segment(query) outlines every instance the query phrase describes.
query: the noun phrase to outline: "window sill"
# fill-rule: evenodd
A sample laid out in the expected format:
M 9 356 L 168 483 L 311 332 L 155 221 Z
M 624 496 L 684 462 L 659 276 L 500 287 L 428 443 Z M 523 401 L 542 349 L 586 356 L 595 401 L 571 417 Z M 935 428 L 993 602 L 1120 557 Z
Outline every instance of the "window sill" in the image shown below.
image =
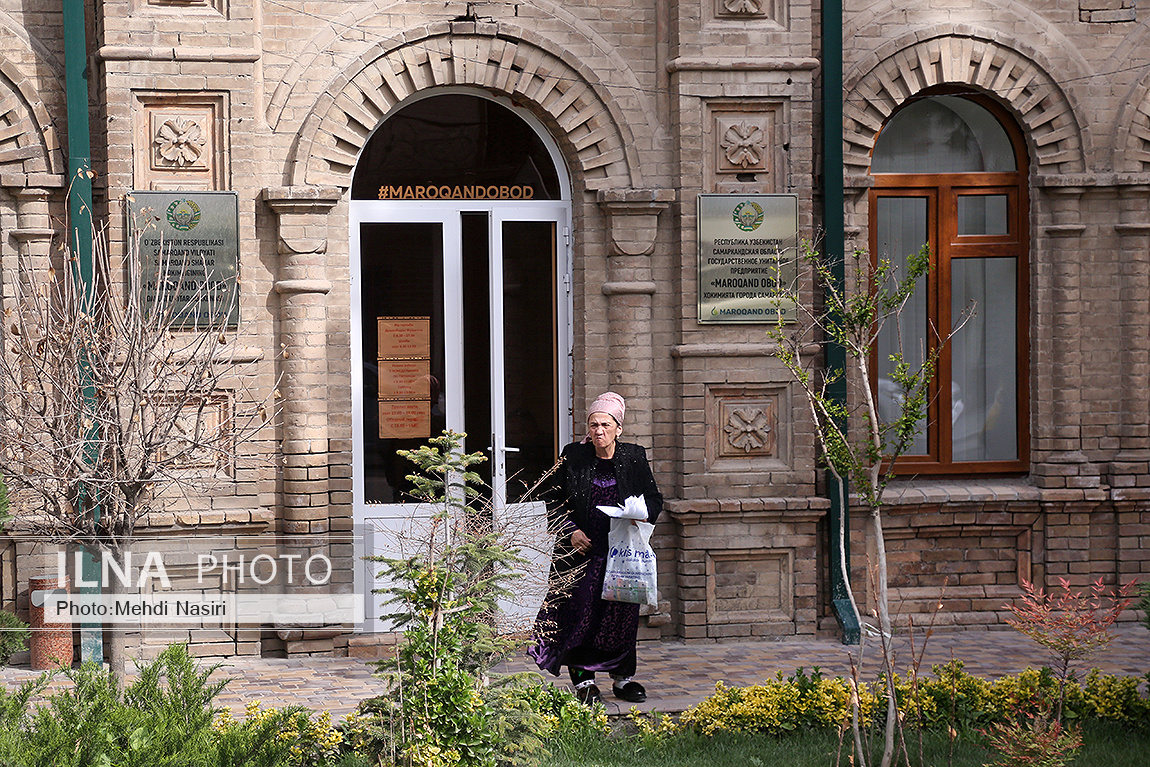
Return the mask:
M 921 505 L 971 503 L 1007 503 L 1011 502 L 1038 503 L 1058 502 L 1063 503 L 1104 501 L 1112 496 L 1107 487 L 1045 489 L 1034 487 L 1026 479 L 896 480 L 886 487 L 883 497 L 884 504 L 895 507 Z

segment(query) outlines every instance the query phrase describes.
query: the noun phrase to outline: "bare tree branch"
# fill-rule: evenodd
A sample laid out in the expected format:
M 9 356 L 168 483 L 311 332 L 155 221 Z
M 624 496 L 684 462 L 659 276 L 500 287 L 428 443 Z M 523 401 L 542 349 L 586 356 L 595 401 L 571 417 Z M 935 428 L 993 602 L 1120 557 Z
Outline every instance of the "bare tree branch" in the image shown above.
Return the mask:
M 130 236 L 122 264 L 110 258 L 103 231 L 97 233 L 92 284 L 79 284 L 74 255 L 62 250 L 57 268 L 21 256 L 13 281 L 14 297 L 4 309 L 0 340 L 0 474 L 11 489 L 16 522 L 20 529 L 50 542 L 118 555 L 129 550 L 141 520 L 191 489 L 234 479 L 242 445 L 258 438 L 274 416 L 276 392 L 256 389 L 262 354 L 243 346 L 241 328 L 229 326 L 230 302 L 238 301 L 238 291 L 221 292 L 209 280 L 186 276 L 188 258 L 157 264 L 159 280 L 142 265 L 140 241 L 148 229 L 139 228 Z M 193 315 L 202 298 L 210 309 Z

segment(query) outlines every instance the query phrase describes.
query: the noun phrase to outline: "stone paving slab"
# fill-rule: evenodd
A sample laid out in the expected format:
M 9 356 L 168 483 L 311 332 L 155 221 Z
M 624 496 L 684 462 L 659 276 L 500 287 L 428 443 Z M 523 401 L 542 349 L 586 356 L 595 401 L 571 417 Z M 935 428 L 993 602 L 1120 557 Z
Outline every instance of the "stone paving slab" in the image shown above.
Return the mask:
M 648 687 L 648 701 L 635 707 L 643 711 L 680 712 L 708 697 L 720 681 L 732 687 L 761 683 L 781 672 L 786 677 L 799 668 L 821 667 L 824 676 L 849 675 L 852 656 L 858 663 L 859 647 L 848 647 L 832 639 L 789 639 L 699 644 L 674 641 L 640 643 L 638 679 Z M 232 679 L 217 701 L 239 715 L 247 701 L 258 700 L 266 707 L 299 704 L 317 710 L 328 710 L 336 719 L 352 711 L 359 701 L 384 692 L 382 680 L 372 676 L 373 668 L 358 658 L 319 658 L 275 659 L 242 657 L 224 660 L 219 672 Z M 923 649 L 920 640 L 915 642 L 923 671 L 954 659 L 962 660 L 968 672 L 990 679 L 1049 663 L 1049 657 L 1040 646 L 1013 630 L 971 630 L 936 632 Z M 1119 627 L 1114 643 L 1086 665 L 1110 673 L 1140 677 L 1150 671 L 1150 631 L 1138 624 Z M 25 666 L 0 669 L 0 680 L 7 690 L 39 674 Z M 868 646 L 860 664 L 862 678 L 873 677 L 878 666 L 877 643 Z M 912 647 L 906 636 L 896 640 L 896 666 L 909 668 Z M 538 673 L 526 656 L 505 664 L 500 671 Z M 634 705 L 613 699 L 608 692 L 604 700 L 610 714 L 624 713 Z M 554 681 L 568 685 L 566 677 Z M 607 692 L 608 679 L 600 687 Z

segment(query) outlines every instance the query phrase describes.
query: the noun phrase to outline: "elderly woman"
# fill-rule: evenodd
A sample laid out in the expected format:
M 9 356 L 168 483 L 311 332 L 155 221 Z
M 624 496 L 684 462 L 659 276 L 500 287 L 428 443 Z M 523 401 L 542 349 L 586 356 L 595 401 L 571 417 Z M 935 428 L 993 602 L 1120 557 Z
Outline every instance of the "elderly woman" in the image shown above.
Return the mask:
M 601 599 L 606 564 L 608 532 L 611 520 L 597 506 L 619 506 L 631 495 L 645 498 L 649 522 L 655 522 L 663 505 L 643 447 L 619 441 L 625 414 L 625 399 L 610 391 L 595 399 L 588 411 L 586 439 L 567 446 L 546 497 L 550 524 L 556 538 L 549 592 L 535 623 L 536 645 L 529 651 L 539 667 L 557 677 L 565 664 L 579 699 L 590 706 L 601 699 L 594 675 L 599 671 L 610 673 L 614 695 L 629 703 L 646 700 L 645 687 L 630 678 L 635 674 L 639 605 Z

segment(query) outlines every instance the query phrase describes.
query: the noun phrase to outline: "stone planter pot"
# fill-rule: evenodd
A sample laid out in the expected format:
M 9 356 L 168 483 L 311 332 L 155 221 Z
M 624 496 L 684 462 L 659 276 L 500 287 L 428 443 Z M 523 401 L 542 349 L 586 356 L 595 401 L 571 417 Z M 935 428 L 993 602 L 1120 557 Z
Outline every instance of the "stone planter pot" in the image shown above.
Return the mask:
M 66 577 L 62 578 L 52 575 L 30 577 L 29 582 L 29 589 L 31 636 L 30 642 L 31 668 L 35 670 L 46 670 L 62 665 L 71 666 L 73 659 L 73 638 L 71 620 L 66 619 L 48 622 L 45 617 L 44 600 L 35 598 L 36 591 L 70 590 L 70 579 Z

